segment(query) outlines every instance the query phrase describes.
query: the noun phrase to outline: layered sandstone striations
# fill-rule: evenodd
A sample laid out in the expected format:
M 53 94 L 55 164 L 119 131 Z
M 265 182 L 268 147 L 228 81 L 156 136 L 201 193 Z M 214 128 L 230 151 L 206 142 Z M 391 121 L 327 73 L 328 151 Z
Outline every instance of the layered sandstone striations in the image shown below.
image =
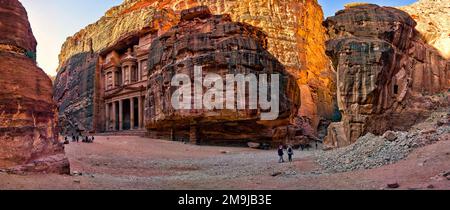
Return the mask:
M 201 6 L 182 11 L 181 21 L 170 30 L 155 39 L 151 45 L 149 57 L 149 74 L 145 107 L 146 127 L 151 130 L 162 131 L 172 131 L 173 138 L 185 137 L 194 142 L 199 142 L 203 139 L 209 142 L 225 141 L 229 143 L 234 140 L 242 142 L 243 140 L 271 142 L 276 126 L 287 126 L 298 113 L 299 104 L 294 102 L 299 100 L 299 89 L 296 82 L 296 78 L 288 73 L 280 62 L 266 50 L 267 46 L 267 36 L 257 28 L 245 23 L 232 22 L 229 15 L 212 15 L 207 6 Z M 245 95 L 247 100 L 246 109 L 241 110 L 231 109 L 226 109 L 227 100 L 232 100 L 237 103 L 234 93 L 231 98 L 226 90 L 226 75 L 239 75 L 256 75 L 256 79 L 261 80 L 260 75 L 280 74 L 279 115 L 276 120 L 266 121 L 260 120 L 261 114 L 269 110 L 262 110 L 260 105 L 257 109 L 250 109 L 249 102 L 259 97 L 246 91 Z M 193 83 L 197 79 L 194 66 L 201 66 L 203 71 L 200 79 L 205 81 L 212 80 L 214 87 L 219 88 L 219 92 L 213 91 L 205 86 L 201 87 L 201 94 L 193 97 L 190 103 L 200 99 L 200 107 L 194 106 L 191 110 L 187 109 L 179 110 L 174 109 L 171 101 L 176 88 L 171 86 L 171 82 L 175 75 L 188 75 Z M 212 109 L 203 104 L 210 93 L 214 93 L 213 97 L 217 107 Z M 237 91 L 233 82 L 232 90 Z M 217 77 L 205 77 L 212 74 Z M 259 82 L 255 80 L 255 86 Z
M 58 105 L 59 114 L 58 119 L 58 126 L 61 128 L 59 132 L 69 135 L 77 135 L 78 132 L 91 131 L 94 129 L 94 101 L 96 72 L 98 57 L 96 54 L 90 53 L 82 53 L 72 57 L 59 69 L 57 77 L 54 83 L 54 98 Z
M 32 33 L 25 10 L 18 0 L 0 0 L 0 126 L 0 168 L 6 169 L 11 172 L 46 172 L 67 173 L 69 169 L 69 163 L 64 154 L 63 145 L 58 142 L 55 119 L 56 107 L 52 99 L 52 86 L 51 81 L 48 77 L 35 63 L 36 41 Z
M 436 49 L 424 42 L 419 32 L 415 29 L 416 23 L 408 14 L 398 9 L 367 4 L 355 5 L 344 10 L 337 12 L 335 16 L 328 18 L 324 23 L 327 29 L 330 39 L 327 43 L 327 51 L 337 71 L 337 89 L 338 104 L 343 116 L 341 127 L 337 124 L 330 126 L 329 133 L 326 142 L 330 147 L 344 146 L 355 142 L 360 136 L 370 132 L 381 135 L 388 130 L 404 130 L 427 116 L 430 111 L 446 103 L 446 92 L 450 86 L 449 61 L 442 57 Z
M 87 27 L 68 39 L 63 46 L 60 56 L 60 64 L 61 70 L 75 56 L 91 51 L 96 53 L 112 46 L 119 40 L 130 34 L 137 33 L 146 28 L 155 28 L 163 32 L 169 30 L 171 26 L 178 22 L 181 10 L 201 5 L 209 6 L 213 14 L 230 14 L 232 21 L 241 22 L 261 28 L 267 35 L 267 44 L 268 50 L 276 59 L 280 61 L 289 72 L 296 76 L 297 82 L 301 89 L 302 103 L 299 113 L 311 126 L 315 131 L 321 120 L 329 120 L 333 114 L 333 95 L 335 90 L 334 75 L 330 67 L 330 63 L 325 54 L 325 38 L 324 29 L 321 24 L 323 19 L 323 13 L 316 0 L 275 1 L 263 0 L 222 1 L 208 0 L 204 1 L 196 0 L 183 1 L 179 0 L 164 1 L 148 0 L 127 0 L 121 5 L 110 9 L 105 16 L 95 23 Z M 68 92 L 67 94 L 76 94 Z
M 419 31 L 427 43 L 431 45 L 441 52 L 441 53 L 445 58 L 450 59 L 450 4 L 448 0 L 419 0 L 419 1 L 409 6 L 402 7 L 398 8 L 400 9 L 410 14 L 410 15 L 417 23 L 416 29 Z

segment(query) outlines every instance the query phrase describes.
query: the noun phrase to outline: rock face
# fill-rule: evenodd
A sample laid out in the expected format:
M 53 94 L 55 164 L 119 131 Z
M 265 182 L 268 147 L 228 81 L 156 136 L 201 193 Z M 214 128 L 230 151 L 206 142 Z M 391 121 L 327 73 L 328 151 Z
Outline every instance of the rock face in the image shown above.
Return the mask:
M 100 117 L 102 110 L 102 98 L 101 75 L 99 57 L 101 51 L 123 45 L 130 37 L 138 36 L 142 33 L 162 30 L 166 30 L 174 24 L 172 19 L 176 17 L 175 13 L 163 10 L 159 12 L 152 8 L 144 8 L 138 12 L 129 13 L 113 18 L 103 18 L 95 24 L 88 27 L 67 40 L 63 46 L 60 58 L 61 61 L 57 76 L 54 83 L 55 100 L 59 109 L 59 120 L 58 125 L 62 128 L 61 132 L 71 135 L 80 132 L 101 132 L 104 124 Z
M 190 138 L 193 143 L 199 143 L 204 139 L 209 143 L 223 141 L 230 143 L 234 140 L 246 143 L 246 140 L 271 142 L 276 126 L 288 126 L 293 118 L 297 115 L 299 104 L 295 103 L 300 95 L 295 77 L 290 74 L 278 60 L 267 51 L 267 36 L 257 28 L 245 23 L 232 22 L 229 15 L 212 15 L 207 6 L 201 6 L 182 11 L 181 21 L 170 30 L 155 39 L 151 45 L 149 57 L 149 75 L 145 108 L 146 127 L 151 130 L 162 131 L 172 131 L 173 138 Z M 229 97 L 226 88 L 226 75 L 236 76 L 237 74 L 246 75 L 253 74 L 261 81 L 260 74 L 272 75 L 270 74 L 280 74 L 280 111 L 278 119 L 269 121 L 260 121 L 260 116 L 263 111 L 259 105 L 257 109 L 249 109 L 248 103 L 246 110 L 224 109 L 228 99 L 235 100 L 235 96 Z M 224 96 L 214 95 L 215 100 L 224 99 L 220 103 L 223 109 L 209 109 L 201 104 L 200 108 L 193 107 L 189 110 L 175 110 L 171 101 L 176 88 L 170 85 L 173 77 L 177 74 L 189 75 L 191 82 L 196 81 L 194 66 L 203 66 L 201 79 L 207 81 L 206 75 L 215 74 L 224 81 L 220 84 L 224 88 L 219 92 Z M 209 89 L 201 86 L 202 101 L 206 99 Z M 257 96 L 250 95 L 248 90 L 245 94 L 248 101 Z M 196 95 L 191 101 L 197 100 Z
M 92 53 L 83 53 L 72 57 L 58 72 L 58 75 L 54 83 L 54 98 L 58 105 L 59 111 L 58 125 L 61 129 L 60 131 L 65 134 L 72 135 L 82 131 L 92 131 L 94 128 L 94 107 L 95 81 L 97 62 L 98 56 Z
M 421 33 L 426 42 L 436 48 L 445 58 L 450 59 L 450 3 L 446 0 L 419 0 L 419 1 L 409 6 L 403 7 L 398 8 L 404 11 L 410 14 L 410 15 L 417 23 L 416 29 Z
M 13 172 L 44 172 L 67 173 L 69 169 L 68 159 L 64 155 L 63 145 L 58 142 L 58 134 L 56 130 L 55 114 L 56 106 L 52 99 L 52 86 L 51 81 L 41 69 L 37 67 L 35 61 L 36 41 L 32 33 L 25 10 L 18 0 L 0 0 L 0 126 L 0 168 Z
M 336 16 L 328 18 L 324 23 L 327 29 L 330 39 L 327 43 L 327 53 L 332 60 L 337 72 L 337 81 L 338 87 L 337 94 L 339 107 L 343 115 L 342 123 L 345 135 L 343 144 L 336 144 L 336 131 L 331 130 L 336 126 L 331 126 L 326 142 L 330 147 L 343 146 L 348 143 L 353 143 L 361 136 L 369 132 L 380 135 L 389 130 L 404 130 L 427 116 L 429 112 L 437 107 L 448 103 L 446 92 L 450 85 L 449 68 L 449 61 L 440 56 L 438 51 L 424 42 L 419 32 L 415 29 L 416 23 L 408 14 L 398 9 L 367 4 L 362 4 L 337 12 Z
M 333 102 L 335 90 L 334 75 L 330 63 L 325 54 L 325 31 L 321 24 L 323 19 L 323 13 L 316 0 L 274 1 L 260 0 L 224 1 L 208 0 L 204 1 L 196 0 L 183 1 L 179 0 L 162 1 L 150 0 L 127 0 L 121 5 L 110 9 L 103 18 L 69 38 L 63 46 L 60 56 L 60 69 L 64 69 L 71 59 L 77 59 L 78 55 L 88 52 L 96 53 L 114 45 L 116 41 L 130 33 L 136 33 L 147 27 L 160 29 L 161 33 L 168 30 L 180 20 L 180 10 L 202 5 L 208 6 L 213 14 L 230 14 L 231 20 L 246 23 L 259 28 L 267 35 L 267 50 L 278 60 L 282 63 L 286 70 L 295 76 L 298 84 L 302 90 L 302 103 L 298 114 L 308 121 L 315 134 L 321 120 L 331 120 L 335 110 Z M 64 96 L 59 103 L 65 103 L 74 105 L 78 102 L 65 102 Z M 66 86 L 56 84 L 56 92 L 64 92 L 58 88 Z M 70 95 L 77 95 L 74 93 L 66 93 Z

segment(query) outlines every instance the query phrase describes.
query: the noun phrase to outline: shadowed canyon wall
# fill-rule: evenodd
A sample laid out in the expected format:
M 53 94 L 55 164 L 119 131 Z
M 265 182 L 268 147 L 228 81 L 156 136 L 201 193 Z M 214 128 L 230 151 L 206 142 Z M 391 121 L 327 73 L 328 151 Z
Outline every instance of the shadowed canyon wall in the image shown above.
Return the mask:
M 79 75 L 84 75 L 90 73 L 72 74 L 73 78 L 69 78 L 69 72 L 66 77 L 63 72 L 75 68 L 81 71 L 89 71 L 83 66 L 84 61 L 71 62 L 72 59 L 78 60 L 80 54 L 89 53 L 96 54 L 103 50 L 114 46 L 118 41 L 132 34 L 136 34 L 143 30 L 156 31 L 161 34 L 179 22 L 181 10 L 201 5 L 208 6 L 213 14 L 229 14 L 232 21 L 246 23 L 259 28 L 267 35 L 267 51 L 271 54 L 294 76 L 301 91 L 301 104 L 298 113 L 302 120 L 306 130 L 312 131 L 312 135 L 317 135 L 317 129 L 322 122 L 331 120 L 337 109 L 333 99 L 335 90 L 334 73 L 331 67 L 331 63 L 325 55 L 325 31 L 322 25 L 323 13 L 316 0 L 274 1 L 265 0 L 221 1 L 210 0 L 168 1 L 142 0 L 127 0 L 122 5 L 112 8 L 97 22 L 88 26 L 73 36 L 68 38 L 62 48 L 60 56 L 60 68 L 55 85 L 55 91 L 57 95 L 58 104 L 64 104 L 67 119 L 78 116 L 79 105 L 84 106 L 87 111 L 93 106 L 94 121 L 102 110 L 95 108 L 97 99 L 91 100 L 85 99 L 86 103 L 80 103 L 80 99 L 75 99 L 78 94 L 85 96 L 91 95 L 89 91 L 78 93 L 66 83 L 72 80 L 83 80 Z M 76 117 L 86 130 L 102 131 L 90 118 Z M 65 115 L 60 111 L 60 117 Z M 83 115 L 90 116 L 89 112 Z M 69 79 L 61 79 L 65 77 Z M 94 101 L 93 105 L 90 101 Z
M 428 116 L 431 111 L 448 103 L 446 90 L 450 87 L 449 66 L 449 61 L 441 55 L 439 51 L 425 42 L 422 35 L 415 29 L 416 23 L 406 12 L 393 8 L 367 4 L 361 4 L 353 6 L 349 6 L 344 10 L 337 12 L 335 16 L 327 18 L 324 23 L 330 38 L 327 42 L 327 53 L 330 57 L 337 71 L 337 92 L 338 104 L 343 116 L 342 122 L 330 126 L 326 142 L 329 147 L 339 147 L 354 143 L 360 136 L 370 132 L 380 135 L 389 130 L 403 130 Z
M 52 84 L 50 78 L 36 65 L 35 58 L 37 44 L 31 30 L 26 11 L 18 0 L 0 0 L 0 168 L 13 173 L 28 172 L 69 173 L 69 163 L 64 154 L 64 146 L 58 142 L 58 134 L 56 128 L 56 106 L 52 99 Z

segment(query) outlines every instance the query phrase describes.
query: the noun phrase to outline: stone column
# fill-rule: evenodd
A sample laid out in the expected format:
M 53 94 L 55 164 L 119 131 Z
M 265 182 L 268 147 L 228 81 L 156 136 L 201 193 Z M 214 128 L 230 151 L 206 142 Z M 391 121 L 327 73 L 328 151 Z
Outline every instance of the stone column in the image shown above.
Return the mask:
M 130 130 L 133 130 L 134 128 L 134 98 L 130 98 Z
M 116 116 L 117 110 L 116 103 L 115 100 L 112 104 L 113 114 L 112 112 L 112 117 L 113 129 L 111 130 L 115 131 L 117 127 L 116 126 L 117 118 L 116 120 Z
M 109 131 L 110 125 L 110 114 L 109 105 L 110 104 L 106 103 L 106 107 L 105 111 L 106 109 L 105 122 L 106 120 L 105 127 L 106 125 L 105 130 L 105 131 Z
M 142 98 L 140 95 L 138 98 L 138 122 L 139 126 L 138 124 L 139 129 L 142 129 L 143 127 L 143 117 L 142 119 L 143 113 L 143 109 Z
M 193 144 L 198 144 L 200 140 L 199 139 L 198 133 L 198 129 L 196 125 L 191 125 L 190 128 L 190 143 Z
M 142 116 L 142 123 L 144 129 L 145 127 L 146 120 L 145 111 L 145 97 L 141 97 L 142 99 L 142 113 L 141 118 Z
M 119 130 L 122 131 L 123 129 L 123 100 L 119 100 Z
M 122 66 L 121 70 L 122 72 L 122 76 L 121 74 L 122 78 L 122 86 L 125 85 L 125 76 L 126 68 L 125 67 L 127 66 Z
M 142 78 L 141 72 L 142 66 L 141 65 L 141 61 L 138 61 L 137 66 L 137 75 L 138 73 L 137 77 L 138 81 L 141 81 L 141 76 Z
M 112 74 L 112 88 L 114 89 L 116 86 L 116 71 L 117 70 L 113 69 Z
M 171 135 L 170 137 L 171 141 L 175 141 L 176 140 L 175 137 L 175 132 L 173 128 L 171 130 L 170 136 Z
M 107 71 L 104 75 L 105 81 L 104 79 L 104 84 L 105 90 L 109 90 L 108 77 L 108 73 Z
M 129 65 L 128 70 L 129 68 L 129 75 L 128 73 L 129 80 L 129 84 L 133 83 L 132 82 L 132 77 L 133 69 L 133 65 Z

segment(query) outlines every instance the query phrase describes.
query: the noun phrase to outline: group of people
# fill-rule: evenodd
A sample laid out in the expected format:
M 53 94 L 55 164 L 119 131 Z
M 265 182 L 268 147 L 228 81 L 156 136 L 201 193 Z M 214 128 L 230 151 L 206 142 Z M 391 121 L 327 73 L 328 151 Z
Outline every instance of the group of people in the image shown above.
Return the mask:
M 281 144 L 278 148 L 279 163 L 283 163 L 285 162 L 284 157 L 285 147 L 282 145 Z M 293 150 L 292 146 L 288 145 L 286 150 L 288 157 L 288 161 L 291 162 L 293 161 L 294 150 Z
M 93 136 L 90 137 L 88 136 L 83 137 L 82 135 L 72 135 L 72 139 L 71 137 L 72 142 L 77 142 L 78 144 L 81 138 L 81 142 L 86 143 L 93 143 L 95 139 L 95 137 Z M 66 137 L 65 135 L 64 144 L 69 144 L 69 140 L 67 135 Z

